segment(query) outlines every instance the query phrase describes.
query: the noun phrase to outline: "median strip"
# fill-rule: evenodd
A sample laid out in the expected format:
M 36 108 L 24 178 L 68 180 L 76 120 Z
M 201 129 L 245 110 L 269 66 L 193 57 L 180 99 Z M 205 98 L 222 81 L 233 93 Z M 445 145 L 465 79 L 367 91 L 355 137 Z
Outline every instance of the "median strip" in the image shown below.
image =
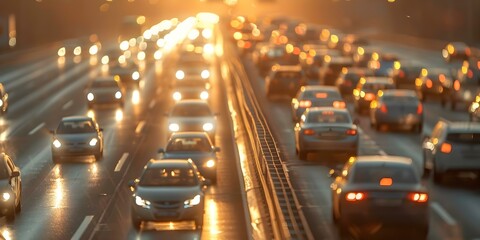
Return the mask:
M 115 172 L 119 172 L 122 168 L 125 162 L 129 155 L 129 153 L 124 153 L 118 162 L 114 170 Z
M 137 126 L 135 132 L 137 135 L 141 133 L 144 127 L 146 122 L 144 121 L 140 121 Z
M 84 220 L 83 220 L 81 224 L 71 239 L 72 240 L 77 240 L 81 239 L 82 236 L 85 231 L 92 220 L 93 219 L 93 215 L 88 215 L 90 216 L 86 216 Z
M 33 135 L 34 134 L 38 131 L 45 126 L 45 123 L 43 122 L 37 126 L 28 133 L 29 135 Z

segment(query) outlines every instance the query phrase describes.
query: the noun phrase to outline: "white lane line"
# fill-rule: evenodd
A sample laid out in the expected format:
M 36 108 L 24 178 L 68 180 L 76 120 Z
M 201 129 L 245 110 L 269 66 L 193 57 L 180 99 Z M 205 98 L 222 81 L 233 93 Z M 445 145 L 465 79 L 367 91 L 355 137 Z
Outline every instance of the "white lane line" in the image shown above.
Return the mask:
M 122 168 L 129 155 L 129 153 L 124 153 L 118 162 L 114 170 L 115 172 L 119 172 Z
M 379 154 L 384 156 L 388 155 L 387 154 L 385 151 L 381 150 L 379 150 Z
M 456 220 L 452 217 L 451 216 L 440 204 L 436 202 L 432 202 L 430 205 L 433 210 L 439 215 L 444 222 L 451 226 L 455 226 L 457 224 Z
M 136 135 L 137 134 L 140 134 L 142 131 L 144 127 L 146 122 L 144 121 L 140 121 L 137 126 L 135 130 Z
M 45 123 L 43 122 L 37 126 L 28 133 L 29 135 L 33 135 L 34 134 L 38 131 L 43 127 L 45 126 Z
M 156 104 L 156 100 L 152 100 L 149 105 L 149 109 L 153 109 L 154 108 Z
M 93 215 L 89 215 L 88 217 L 87 215 L 79 227 L 76 231 L 74 235 L 72 236 L 71 240 L 77 240 L 81 239 L 82 236 L 88 226 L 92 220 L 93 219 Z
M 73 100 L 71 100 L 69 101 L 62 106 L 62 110 L 66 110 L 67 109 L 73 105 Z

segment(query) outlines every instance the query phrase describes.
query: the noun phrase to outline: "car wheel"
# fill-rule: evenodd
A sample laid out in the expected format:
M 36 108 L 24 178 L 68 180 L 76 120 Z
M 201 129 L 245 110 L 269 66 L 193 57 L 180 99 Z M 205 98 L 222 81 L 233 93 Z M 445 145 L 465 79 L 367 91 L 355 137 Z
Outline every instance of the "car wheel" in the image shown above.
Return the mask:
M 7 213 L 6 216 L 7 222 L 13 222 L 15 220 L 16 216 L 16 208 L 13 204 L 11 208 Z
M 299 159 L 302 160 L 307 160 L 307 158 L 308 152 L 303 150 L 298 150 Z
M 195 228 L 197 229 L 201 229 L 203 226 L 203 214 L 202 216 L 196 219 L 195 220 Z

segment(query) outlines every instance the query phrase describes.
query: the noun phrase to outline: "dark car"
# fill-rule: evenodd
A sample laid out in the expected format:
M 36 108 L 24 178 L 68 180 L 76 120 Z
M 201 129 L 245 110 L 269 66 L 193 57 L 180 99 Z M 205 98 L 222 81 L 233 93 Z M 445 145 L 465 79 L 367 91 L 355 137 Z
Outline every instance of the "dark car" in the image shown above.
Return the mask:
M 453 82 L 452 90 L 447 93 L 447 98 L 450 103 L 451 110 L 455 110 L 458 105 L 462 106 L 464 110 L 468 105 L 474 101 L 476 96 L 480 93 L 480 65 L 476 62 L 464 61 L 460 68 L 457 72 L 456 78 Z
M 449 42 L 442 50 L 442 55 L 447 62 L 451 62 L 454 60 L 459 60 L 461 61 L 468 60 L 471 54 L 471 50 L 469 46 L 466 43 L 462 42 Z
M 374 74 L 372 70 L 367 68 L 349 67 L 351 68 L 343 68 L 342 71 L 337 79 L 335 83 L 335 85 L 339 90 L 343 97 L 344 96 L 351 96 L 353 91 L 362 77 L 367 77 L 374 76 Z
M 397 88 L 402 89 L 410 89 L 415 90 L 415 81 L 420 74 L 422 69 L 421 65 L 417 63 L 409 61 L 400 61 L 394 68 L 392 74 L 392 78 L 394 81 Z
M 1 215 L 6 216 L 8 222 L 12 222 L 15 218 L 17 213 L 21 211 L 22 193 L 22 183 L 20 173 L 20 169 L 15 165 L 13 161 L 8 155 L 4 153 L 0 153 L 0 191 L 1 195 L 0 206 L 0 211 Z
M 140 74 L 138 65 L 132 62 L 122 64 L 120 63 L 110 63 L 109 66 L 109 75 L 113 76 L 117 76 L 119 77 L 121 82 L 127 86 L 131 85 L 136 86 L 138 86 L 141 79 L 141 74 Z
M 297 92 L 302 86 L 306 84 L 306 81 L 304 73 L 301 67 L 298 65 L 291 66 L 287 65 L 274 65 L 271 71 L 266 78 L 265 89 L 266 87 L 266 95 L 269 99 L 275 96 L 287 96 L 291 98 L 294 97 Z
M 374 71 L 375 76 L 383 76 L 388 77 L 392 75 L 395 63 L 396 64 L 398 64 L 399 60 L 400 59 L 396 56 L 392 54 L 388 54 L 384 53 L 380 54 L 376 52 L 374 53 L 373 53 L 370 60 L 368 64 L 368 67 Z
M 51 131 L 52 135 L 52 143 L 51 147 L 52 153 L 52 159 L 56 164 L 62 157 L 75 156 L 95 155 L 94 156 L 96 160 L 100 160 L 103 156 L 103 130 L 94 119 L 87 116 L 71 116 L 63 118 L 56 129 Z
M 350 229 L 355 229 L 360 236 L 372 233 L 366 229 L 373 224 L 380 226 L 379 230 L 390 227 L 399 228 L 401 232 L 412 228 L 420 239 L 426 239 L 429 229 L 429 195 L 427 189 L 422 185 L 420 175 L 416 170 L 415 166 L 410 158 L 394 156 L 358 156 L 350 159 L 341 170 L 330 170 L 331 176 L 335 179 L 331 185 L 332 201 L 332 212 L 333 220 L 339 228 L 341 236 L 349 235 Z
M 368 110 L 372 101 L 376 99 L 377 92 L 380 90 L 391 89 L 396 89 L 392 79 L 387 77 L 367 77 L 365 78 L 361 78 L 355 89 L 353 90 L 354 104 L 354 108 L 356 112 L 361 113 L 365 110 Z
M 216 182 L 217 176 L 217 163 L 218 161 L 216 153 L 220 151 L 220 148 L 213 146 L 213 145 L 208 135 L 204 132 L 179 132 L 177 133 L 173 133 L 167 143 L 165 148 L 159 149 L 158 153 L 163 153 L 163 159 L 191 159 L 198 168 L 201 174 L 213 182 Z
M 86 91 L 87 92 L 86 96 L 88 103 L 88 107 L 91 108 L 96 105 L 101 104 L 118 104 L 123 107 L 125 100 L 125 89 L 122 83 L 113 76 L 107 77 L 99 77 L 95 78 Z
M 320 76 L 320 84 L 333 86 L 341 72 L 344 67 L 352 67 L 353 65 L 353 60 L 349 57 L 330 57 L 328 56 L 325 62 L 325 64 L 321 71 Z
M 429 97 L 436 96 L 440 98 L 442 106 L 443 106 L 447 103 L 449 94 L 453 84 L 453 78 L 450 71 L 448 69 L 438 68 L 431 68 L 429 69 L 423 68 L 419 76 L 415 81 L 416 89 L 418 95 L 423 102 Z

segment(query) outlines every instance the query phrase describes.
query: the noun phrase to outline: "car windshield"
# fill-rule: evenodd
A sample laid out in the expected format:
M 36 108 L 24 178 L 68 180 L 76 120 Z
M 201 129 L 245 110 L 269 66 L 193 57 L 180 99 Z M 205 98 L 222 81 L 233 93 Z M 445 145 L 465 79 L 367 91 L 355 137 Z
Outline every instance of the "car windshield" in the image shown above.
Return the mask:
M 179 105 L 175 106 L 172 112 L 171 116 L 178 117 L 203 117 L 212 116 L 212 114 L 208 105 L 199 104 L 189 105 L 185 105 L 187 104 L 183 105 Z
M 376 83 L 373 83 L 369 84 L 365 84 L 362 89 L 362 90 L 375 91 L 387 89 L 394 89 L 394 86 L 390 84 Z
M 447 141 L 450 142 L 455 143 L 474 144 L 480 144 L 480 133 L 449 133 L 447 136 Z
M 198 180 L 192 168 L 188 168 L 184 167 L 182 168 L 147 168 L 142 176 L 138 185 L 147 187 L 151 186 L 180 187 L 195 186 L 198 184 Z
M 384 96 L 383 99 L 383 101 L 387 102 L 398 103 L 400 102 L 405 103 L 410 103 L 418 102 L 418 99 L 416 97 L 412 96 Z
M 57 134 L 61 134 L 80 133 L 92 133 L 96 132 L 93 122 L 89 120 L 79 120 L 77 121 L 64 121 L 60 123 L 56 131 Z
M 382 178 L 391 178 L 393 183 L 407 184 L 411 184 L 418 183 L 418 180 L 412 167 L 408 166 L 387 166 L 383 165 L 377 166 L 372 166 L 369 164 L 364 165 L 357 165 L 353 174 L 352 183 L 379 183 Z
M 114 88 L 118 87 L 117 82 L 116 83 L 113 79 L 112 81 L 94 81 L 92 84 L 92 88 Z
M 211 147 L 207 139 L 199 137 L 195 137 L 191 138 L 175 138 L 168 142 L 166 149 L 167 152 L 207 152 L 211 150 Z
M 307 121 L 305 122 L 312 123 L 351 123 L 351 119 L 349 115 L 348 114 L 343 112 L 323 111 L 320 111 L 316 112 L 311 112 L 308 114 Z
M 303 97 L 309 99 L 341 99 L 341 97 L 339 93 L 334 91 L 329 92 L 327 91 L 305 91 Z

